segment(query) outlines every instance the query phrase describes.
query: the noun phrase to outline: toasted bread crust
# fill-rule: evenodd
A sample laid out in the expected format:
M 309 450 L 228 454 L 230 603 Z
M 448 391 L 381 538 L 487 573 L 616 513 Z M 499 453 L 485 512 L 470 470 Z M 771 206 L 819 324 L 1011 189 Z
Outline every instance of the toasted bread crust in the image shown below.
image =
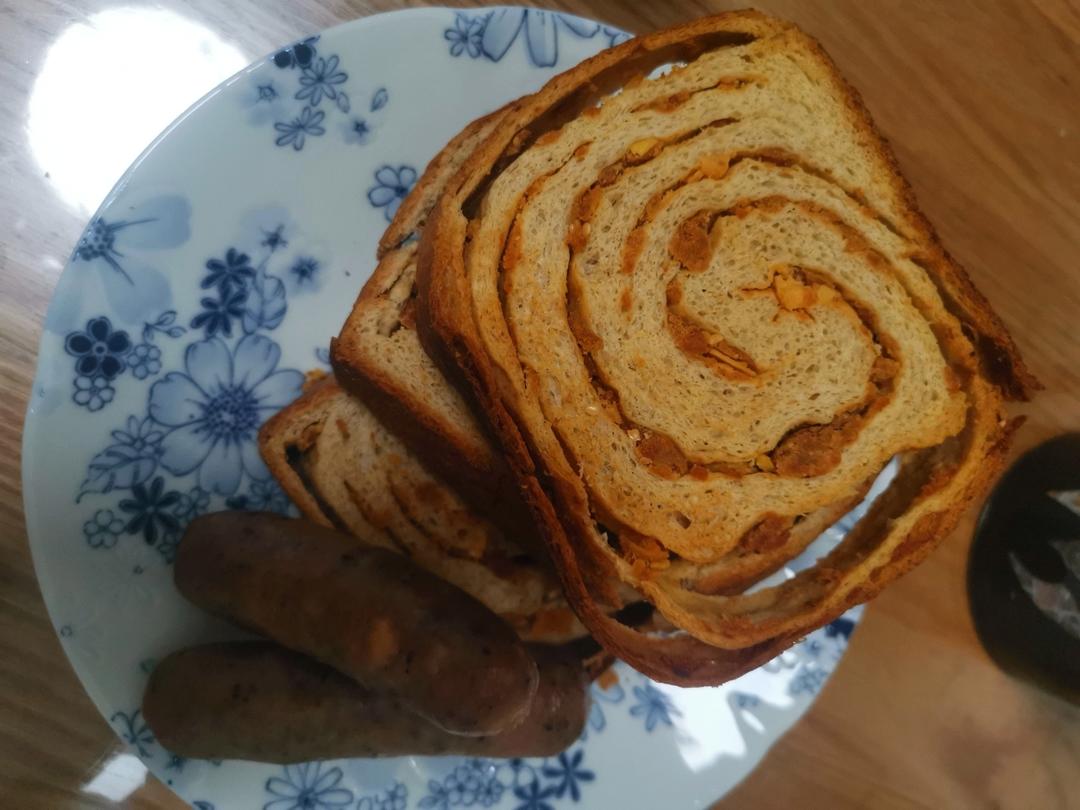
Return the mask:
M 401 323 L 401 305 L 388 300 L 388 293 L 415 264 L 415 245 L 409 242 L 423 229 L 427 216 L 445 183 L 477 144 L 493 129 L 505 107 L 470 123 L 435 156 L 399 209 L 379 243 L 379 264 L 364 287 L 338 337 L 331 341 L 331 361 L 339 381 L 348 390 L 359 397 L 442 479 L 450 482 L 473 507 L 489 517 L 505 531 L 521 537 L 526 544 L 538 550 L 542 544 L 518 493 L 516 483 L 481 422 L 475 419 L 455 381 L 438 378 L 431 384 L 444 389 L 438 401 L 422 396 L 411 383 L 418 369 L 425 370 L 430 362 L 412 333 L 413 325 Z M 381 317 L 397 317 L 411 366 L 397 364 L 370 326 Z
M 748 670 L 853 605 L 866 600 L 922 560 L 953 527 L 971 501 L 982 496 L 1001 467 L 1016 422 L 1006 421 L 1001 404 L 1004 398 L 1025 398 L 1038 387 L 996 314 L 961 269 L 942 248 L 857 93 L 841 78 L 819 44 L 790 25 L 755 12 L 737 12 L 709 18 L 630 41 L 603 53 L 550 81 L 541 91 L 515 105 L 449 183 L 421 237 L 418 262 L 418 330 L 430 354 L 468 384 L 502 446 L 532 511 L 542 528 L 571 603 L 596 637 L 616 654 L 655 679 L 690 685 L 721 682 Z M 946 446 L 912 453 L 904 462 L 900 483 L 830 556 L 794 580 L 750 597 L 701 599 L 699 611 L 670 584 L 647 578 L 634 582 L 669 618 L 692 635 L 661 638 L 643 636 L 607 617 L 597 602 L 612 598 L 610 577 L 618 568 L 599 538 L 588 492 L 577 474 L 530 419 L 535 410 L 513 376 L 521 371 L 482 331 L 480 320 L 494 316 L 477 308 L 462 254 L 489 184 L 519 153 L 634 75 L 719 45 L 770 39 L 810 56 L 816 74 L 826 78 L 846 109 L 846 122 L 857 128 L 863 153 L 879 165 L 878 176 L 902 214 L 898 235 L 920 248 L 912 257 L 933 282 L 948 313 L 963 328 L 950 331 L 943 350 L 970 381 L 967 390 L 967 428 Z
M 276 413 L 261 426 L 258 436 L 260 453 L 271 474 L 306 519 L 328 528 L 340 528 L 304 480 L 296 466 L 289 462 L 293 448 L 303 453 L 313 445 L 327 417 L 327 409 L 342 392 L 330 376 L 311 384 L 300 399 Z
M 407 522 L 441 524 L 427 528 L 449 535 L 463 527 L 481 539 L 498 535 L 493 522 L 516 555 L 531 552 L 535 570 L 513 573 L 515 567 L 499 560 L 487 574 L 477 568 L 478 561 L 441 560 L 419 549 L 420 563 L 456 583 L 507 616 L 525 638 L 550 644 L 577 637 L 585 631 L 559 595 L 546 553 L 504 463 L 463 405 L 450 415 L 420 397 L 408 386 L 410 370 L 390 364 L 378 337 L 350 327 L 358 320 L 387 317 L 402 321 L 401 304 L 386 297 L 411 266 L 416 248 L 411 239 L 421 229 L 433 198 L 478 138 L 490 129 L 496 113 L 466 126 L 431 162 L 397 212 L 380 245 L 378 265 L 362 292 L 340 338 L 332 342 L 332 362 L 340 374 L 313 383 L 301 398 L 272 417 L 260 431 L 260 449 L 274 477 L 309 520 L 356 534 L 373 544 L 417 554 L 417 549 L 402 548 L 402 538 L 396 534 L 394 513 L 407 511 L 399 528 L 408 533 Z M 372 451 L 395 454 L 404 491 L 409 481 L 419 481 L 413 492 L 429 491 L 430 504 L 402 502 L 402 492 L 385 499 L 388 482 L 372 479 L 359 489 L 373 490 L 365 507 L 348 480 L 357 465 L 370 462 L 345 448 L 334 459 L 318 453 L 322 433 L 344 418 L 372 432 Z M 427 361 L 414 337 L 410 346 L 406 329 L 406 352 L 417 364 Z M 472 507 L 471 511 L 453 503 L 458 494 Z M 544 602 L 539 607 L 531 593 L 543 589 Z M 435 382 L 450 391 L 448 384 L 440 377 Z M 337 464 L 349 465 L 349 469 L 335 470 Z

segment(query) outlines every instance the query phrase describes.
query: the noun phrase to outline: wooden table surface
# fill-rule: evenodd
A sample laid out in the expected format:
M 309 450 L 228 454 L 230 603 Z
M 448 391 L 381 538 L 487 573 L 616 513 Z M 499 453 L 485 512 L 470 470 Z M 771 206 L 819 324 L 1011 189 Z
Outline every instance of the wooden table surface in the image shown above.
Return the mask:
M 198 75 L 196 52 L 186 62 L 167 48 L 157 52 L 135 37 L 107 39 L 119 20 L 164 19 L 174 32 L 183 21 L 230 45 L 248 62 L 301 34 L 402 5 L 391 0 L 157 0 L 152 4 L 103 0 L 0 0 L 0 378 L 0 799 L 4 808 L 178 808 L 183 804 L 152 778 L 108 773 L 106 779 L 135 781 L 119 806 L 86 790 L 119 744 L 82 691 L 53 633 L 34 576 L 23 521 L 20 479 L 20 436 L 45 308 L 68 254 L 107 187 L 155 132 L 129 129 L 144 111 L 148 126 L 158 128 L 226 75 Z M 771 0 L 760 7 L 794 20 L 822 41 L 849 79 L 859 88 L 945 242 L 1002 314 L 1046 391 L 1020 410 L 1030 417 L 1016 450 L 1080 425 L 1080 10 L 1069 0 L 994 2 L 887 0 Z M 964 573 L 971 517 L 933 558 L 871 605 L 834 677 L 811 710 L 719 808 L 1080 808 L 1080 711 L 997 671 L 976 641 L 966 603 Z M 641 32 L 742 4 L 712 0 L 624 3 L 613 0 L 588 0 L 552 5 Z M 48 89 L 44 68 L 51 58 L 80 84 L 69 115 L 50 118 L 34 101 Z M 158 93 L 132 94 L 149 81 Z

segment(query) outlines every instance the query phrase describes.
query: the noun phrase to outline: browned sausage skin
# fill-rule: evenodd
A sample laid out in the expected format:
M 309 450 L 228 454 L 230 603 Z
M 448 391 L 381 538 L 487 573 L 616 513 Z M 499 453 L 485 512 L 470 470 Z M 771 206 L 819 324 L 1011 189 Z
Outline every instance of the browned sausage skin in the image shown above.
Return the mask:
M 196 605 L 315 658 L 377 692 L 393 695 L 423 717 L 454 734 L 492 735 L 516 725 L 526 716 L 538 683 L 536 665 L 510 626 L 472 597 L 394 553 L 361 545 L 360 541 L 319 526 L 270 514 L 221 512 L 192 520 L 180 544 L 175 564 L 175 582 L 181 593 Z
M 539 686 L 529 713 L 516 728 L 486 737 L 452 735 L 411 712 L 395 697 L 373 693 L 327 666 L 267 641 L 210 644 L 174 653 L 158 664 L 151 676 L 143 702 L 143 713 L 157 740 L 170 751 L 185 757 L 242 759 L 278 763 L 349 757 L 384 757 L 406 755 L 463 755 L 493 757 L 551 756 L 563 750 L 576 740 L 584 727 L 588 704 L 585 676 L 579 661 L 562 650 L 533 648 L 539 665 Z

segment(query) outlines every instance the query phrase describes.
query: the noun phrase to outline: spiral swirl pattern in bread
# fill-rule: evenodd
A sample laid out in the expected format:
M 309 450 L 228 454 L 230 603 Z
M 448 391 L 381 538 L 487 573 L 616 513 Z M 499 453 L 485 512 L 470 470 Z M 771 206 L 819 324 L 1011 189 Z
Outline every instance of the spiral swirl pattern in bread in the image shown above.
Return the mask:
M 432 351 L 464 374 L 493 425 L 544 529 L 572 600 L 599 639 L 655 678 L 704 684 L 730 677 L 872 594 L 920 560 L 994 474 L 1012 428 L 1001 410 L 1005 395 L 1024 395 L 1034 384 L 995 314 L 940 247 L 857 97 L 814 41 L 791 26 L 756 13 L 734 13 L 635 40 L 590 60 L 511 108 L 450 184 L 422 236 L 419 269 L 420 329 Z M 873 478 L 896 455 L 902 460 L 900 477 L 839 548 L 786 583 L 744 595 L 743 589 L 786 562 L 862 497 Z M 617 598 L 612 581 L 631 585 L 689 637 L 648 638 L 619 626 L 596 607 Z

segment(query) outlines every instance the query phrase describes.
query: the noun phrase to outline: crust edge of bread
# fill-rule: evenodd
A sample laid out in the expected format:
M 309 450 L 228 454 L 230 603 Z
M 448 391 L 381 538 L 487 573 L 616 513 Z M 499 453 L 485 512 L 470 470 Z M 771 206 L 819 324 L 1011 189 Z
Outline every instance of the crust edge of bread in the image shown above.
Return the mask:
M 484 512 L 504 530 L 526 538 L 526 542 L 539 547 L 540 541 L 524 507 L 513 477 L 483 425 L 456 426 L 446 415 L 412 395 L 375 355 L 378 346 L 359 340 L 359 325 L 375 300 L 387 286 L 393 269 L 388 259 L 409 240 L 421 233 L 444 185 L 461 161 L 461 152 L 478 134 L 485 135 L 514 102 L 471 122 L 445 145 L 432 159 L 410 194 L 406 197 L 380 241 L 378 251 L 379 263 L 369 280 L 364 285 L 339 335 L 331 340 L 331 364 L 341 385 L 365 402 L 383 423 L 399 436 L 441 479 L 452 481 L 455 488 L 470 505 Z M 447 384 L 471 401 L 471 394 L 459 379 L 443 374 Z
M 258 450 L 271 474 L 306 518 L 324 527 L 337 528 L 334 520 L 289 459 L 290 447 L 304 444 L 308 439 L 304 434 L 319 425 L 320 430 L 325 417 L 319 412 L 339 391 L 330 374 L 306 384 L 306 389 L 297 400 L 278 411 L 261 426 L 258 433 Z

